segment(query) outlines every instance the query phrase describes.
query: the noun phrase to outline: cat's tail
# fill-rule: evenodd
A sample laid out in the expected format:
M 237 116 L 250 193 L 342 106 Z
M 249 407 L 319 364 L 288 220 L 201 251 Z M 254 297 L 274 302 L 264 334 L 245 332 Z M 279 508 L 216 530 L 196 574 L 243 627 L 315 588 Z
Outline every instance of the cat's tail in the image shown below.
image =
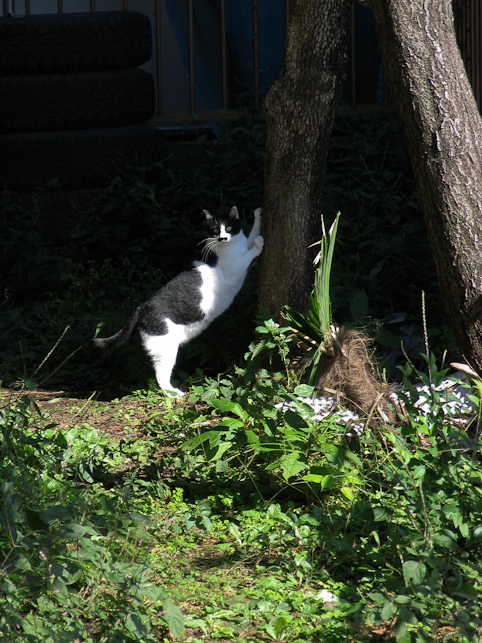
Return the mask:
M 92 341 L 95 347 L 100 349 L 104 349 L 112 347 L 117 347 L 127 342 L 130 338 L 137 326 L 139 315 L 139 309 L 137 308 L 132 314 L 127 323 L 124 327 L 112 336 L 105 338 L 94 338 Z

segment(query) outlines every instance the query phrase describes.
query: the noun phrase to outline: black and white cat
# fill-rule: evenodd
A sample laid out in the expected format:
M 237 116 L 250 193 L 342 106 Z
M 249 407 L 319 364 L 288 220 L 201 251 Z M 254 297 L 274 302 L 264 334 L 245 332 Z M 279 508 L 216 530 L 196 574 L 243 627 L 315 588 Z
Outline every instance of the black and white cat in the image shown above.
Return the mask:
M 180 274 L 154 294 L 151 298 L 137 307 L 130 317 L 125 327 L 111 337 L 93 339 L 94 344 L 100 348 L 118 346 L 126 342 L 135 330 L 139 330 L 144 348 L 152 359 L 158 384 L 164 391 L 177 396 L 183 395 L 182 391 L 172 386 L 170 382 L 179 347 L 201 333 L 217 317 L 229 307 L 242 286 L 251 263 L 263 251 L 264 239 L 260 236 L 261 222 L 261 207 L 254 211 L 255 222 L 248 237 L 243 233 L 237 208 L 233 207 L 226 217 L 216 217 L 203 210 L 210 229 L 210 236 L 205 240 L 202 255 L 203 261 L 194 262 L 193 268 Z

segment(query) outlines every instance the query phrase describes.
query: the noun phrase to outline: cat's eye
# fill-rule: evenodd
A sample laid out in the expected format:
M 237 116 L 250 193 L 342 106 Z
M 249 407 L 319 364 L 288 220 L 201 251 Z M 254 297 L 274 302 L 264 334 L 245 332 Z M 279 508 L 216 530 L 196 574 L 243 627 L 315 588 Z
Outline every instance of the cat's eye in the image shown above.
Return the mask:
M 213 231 L 214 234 L 218 235 L 220 231 L 219 232 L 219 228 L 214 228 Z
M 227 229 L 226 230 L 227 232 L 231 232 L 232 228 L 233 227 L 229 226 L 225 228 Z

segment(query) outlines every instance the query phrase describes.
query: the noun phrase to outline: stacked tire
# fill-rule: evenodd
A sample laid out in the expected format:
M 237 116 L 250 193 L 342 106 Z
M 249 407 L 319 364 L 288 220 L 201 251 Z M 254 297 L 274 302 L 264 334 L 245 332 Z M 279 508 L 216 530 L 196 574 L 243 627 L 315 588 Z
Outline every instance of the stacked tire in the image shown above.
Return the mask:
M 127 166 L 144 166 L 161 159 L 164 135 L 146 122 L 155 114 L 155 90 L 152 76 L 138 67 L 152 58 L 151 26 L 148 16 L 132 11 L 87 13 L 56 14 L 0 18 L 0 185 L 3 189 L 30 192 L 38 188 L 65 191 L 105 187 Z

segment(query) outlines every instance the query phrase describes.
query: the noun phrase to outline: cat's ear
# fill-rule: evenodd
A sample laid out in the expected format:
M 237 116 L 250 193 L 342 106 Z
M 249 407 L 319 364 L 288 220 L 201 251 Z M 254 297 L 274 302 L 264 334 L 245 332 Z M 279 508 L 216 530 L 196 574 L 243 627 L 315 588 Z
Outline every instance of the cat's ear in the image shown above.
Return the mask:
M 207 222 L 210 223 L 212 222 L 214 218 L 209 211 L 205 210 L 203 210 L 203 212 L 205 216 Z
M 236 206 L 233 206 L 229 214 L 229 218 L 235 219 L 239 219 L 239 215 L 238 210 Z

